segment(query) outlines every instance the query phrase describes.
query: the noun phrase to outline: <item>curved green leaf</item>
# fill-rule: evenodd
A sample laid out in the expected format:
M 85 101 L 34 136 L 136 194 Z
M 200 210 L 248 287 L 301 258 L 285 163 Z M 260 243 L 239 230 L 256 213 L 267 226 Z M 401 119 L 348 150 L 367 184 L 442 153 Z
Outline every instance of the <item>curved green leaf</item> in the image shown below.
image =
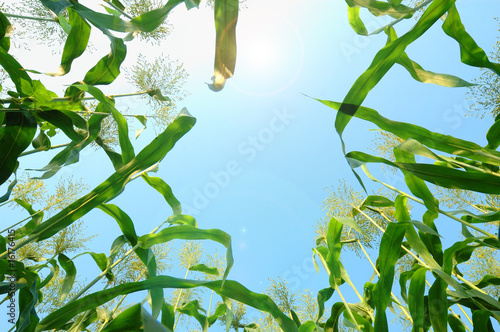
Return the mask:
M 394 271 L 395 265 L 399 258 L 400 249 L 405 232 L 407 228 L 407 224 L 389 223 L 380 243 L 380 248 L 379 252 L 378 265 L 380 274 L 379 279 L 373 290 L 374 300 L 376 304 L 376 313 L 374 326 L 376 331 L 388 331 L 388 325 L 385 311 L 391 300 L 391 293 L 394 276 Z
M 145 181 L 152 187 L 157 190 L 161 194 L 162 194 L 167 202 L 173 210 L 174 215 L 178 215 L 182 214 L 181 204 L 174 195 L 170 186 L 164 181 L 160 178 L 156 177 L 151 177 L 146 174 L 141 175 Z
M 60 67 L 56 76 L 64 75 L 70 71 L 72 63 L 75 59 L 82 55 L 88 45 L 91 29 L 90 25 L 76 12 L 72 9 L 68 7 L 69 19 L 69 24 L 72 26 L 64 46 Z
M 60 292 L 60 301 L 63 302 L 71 290 L 73 286 L 76 275 L 76 267 L 72 260 L 71 260 L 64 254 L 60 253 L 58 256 L 59 263 L 66 273 Z
M 119 332 L 134 331 L 169 332 L 170 330 L 165 327 L 154 319 L 142 306 L 141 304 L 136 304 L 127 309 L 122 312 L 107 325 L 101 332 Z
M 141 151 L 132 161 L 117 171 L 101 184 L 88 194 L 77 200 L 61 211 L 35 228 L 30 236 L 31 239 L 39 241 L 50 237 L 55 234 L 60 230 L 68 226 L 94 208 L 112 198 L 130 181 L 131 176 L 146 169 L 164 158 L 166 154 L 170 151 L 178 140 L 191 129 L 195 122 L 195 118 L 186 113 L 181 113 L 166 129 L 166 130 Z M 0 257 L 5 257 L 5 251 Z
M 56 329 L 61 326 L 80 313 L 89 310 L 105 303 L 118 296 L 132 293 L 143 290 L 157 288 L 190 288 L 202 286 L 211 289 L 220 295 L 228 297 L 262 311 L 270 313 L 275 319 L 281 328 L 286 331 L 297 332 L 298 329 L 293 321 L 281 312 L 273 301 L 268 296 L 251 292 L 240 284 L 234 281 L 227 280 L 222 287 L 222 281 L 203 281 L 182 279 L 165 276 L 157 276 L 141 282 L 133 282 L 124 284 L 108 289 L 90 294 L 68 304 L 45 317 L 37 326 L 36 331 L 41 331 L 51 329 Z
M 447 17 L 443 25 L 444 32 L 458 42 L 460 46 L 460 51 L 461 61 L 466 64 L 471 66 L 488 68 L 492 70 L 497 74 L 500 75 L 500 64 L 490 62 L 485 52 L 481 49 L 470 35 L 466 31 L 462 23 L 458 12 L 454 4 L 449 10 Z

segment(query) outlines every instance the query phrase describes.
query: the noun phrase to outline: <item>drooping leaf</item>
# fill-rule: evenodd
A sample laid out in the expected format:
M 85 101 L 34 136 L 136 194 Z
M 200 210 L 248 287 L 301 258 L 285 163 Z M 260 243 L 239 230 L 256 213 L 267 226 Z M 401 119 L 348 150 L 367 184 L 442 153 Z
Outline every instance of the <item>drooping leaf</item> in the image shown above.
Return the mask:
M 205 230 L 185 225 L 183 226 L 175 226 L 164 229 L 155 234 L 149 234 L 141 236 L 139 239 L 142 248 L 147 249 L 154 245 L 170 241 L 175 239 L 196 240 L 211 240 L 219 243 L 226 247 L 226 269 L 223 276 L 223 281 L 226 279 L 232 267 L 234 262 L 232 253 L 231 238 L 227 233 L 217 229 L 211 229 Z
M 356 113 L 367 95 L 397 61 L 408 45 L 409 45 L 423 34 L 443 15 L 447 12 L 450 7 L 454 4 L 455 0 L 436 0 L 431 3 L 412 29 L 402 36 L 387 45 L 378 52 L 368 69 L 359 77 L 349 91 L 343 101 L 336 118 L 335 125 L 336 130 L 341 137 L 344 130 L 350 120 Z M 342 139 L 342 147 L 345 154 L 345 145 Z M 390 5 L 391 4 L 380 2 L 382 4 Z
M 381 1 L 369 0 L 346 0 L 346 3 L 351 7 L 359 7 L 366 8 L 375 16 L 389 15 L 394 18 L 410 18 L 415 11 L 415 9 L 399 4 L 385 2 Z
M 88 71 L 83 80 L 85 84 L 92 85 L 103 85 L 112 83 L 120 73 L 120 67 L 125 58 L 127 49 L 122 39 L 119 38 L 109 37 L 111 42 L 110 46 L 112 51 L 106 56 L 101 59 L 93 68 Z
M 227 79 L 233 76 L 236 62 L 236 26 L 238 18 L 239 4 L 239 0 L 215 0 L 214 5 L 214 16 L 216 32 L 216 45 L 214 65 L 214 73 L 212 79 L 212 83 L 208 84 L 209 88 L 213 91 L 219 91 L 223 89 Z
M 60 301 L 63 302 L 71 290 L 73 286 L 77 271 L 74 262 L 67 257 L 67 256 L 62 253 L 61 252 L 58 256 L 59 263 L 66 273 L 60 292 Z
M 32 95 L 33 91 L 32 80 L 22 66 L 9 54 L 2 48 L 0 46 L 0 66 L 2 66 L 9 75 L 9 77 L 15 85 L 18 93 L 22 96 L 27 96 Z
M 468 141 L 430 131 L 419 126 L 408 123 L 393 121 L 382 116 L 375 110 L 365 107 L 359 107 L 354 115 L 356 117 L 371 122 L 381 129 L 389 132 L 404 140 L 411 138 L 428 147 L 434 149 L 451 154 L 468 158 L 493 165 L 500 165 L 500 152 L 490 149 L 482 147 L 475 143 Z M 316 99 L 320 102 L 338 111 L 341 104 L 336 102 Z
M 18 158 L 23 151 L 29 146 L 35 135 L 37 126 L 34 118 L 31 114 L 22 112 L 8 112 L 5 117 L 4 124 L 0 128 L 0 184 L 5 183 L 18 166 Z

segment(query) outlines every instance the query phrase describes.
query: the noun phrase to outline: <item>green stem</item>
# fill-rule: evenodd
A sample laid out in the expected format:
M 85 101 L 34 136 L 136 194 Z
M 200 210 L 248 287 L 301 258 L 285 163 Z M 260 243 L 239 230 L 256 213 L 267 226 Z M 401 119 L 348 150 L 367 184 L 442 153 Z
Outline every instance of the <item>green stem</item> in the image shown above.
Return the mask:
M 133 19 L 133 17 L 132 17 L 128 14 L 119 8 L 115 5 L 109 0 L 104 0 L 104 2 L 105 2 L 109 5 L 115 10 L 119 12 L 121 14 L 129 19 Z
M 52 146 L 48 149 L 44 148 L 40 148 L 24 152 L 20 154 L 20 157 L 24 156 L 38 152 L 52 150 L 50 149 L 55 149 L 68 146 L 71 143 L 64 143 L 66 144 L 61 144 Z

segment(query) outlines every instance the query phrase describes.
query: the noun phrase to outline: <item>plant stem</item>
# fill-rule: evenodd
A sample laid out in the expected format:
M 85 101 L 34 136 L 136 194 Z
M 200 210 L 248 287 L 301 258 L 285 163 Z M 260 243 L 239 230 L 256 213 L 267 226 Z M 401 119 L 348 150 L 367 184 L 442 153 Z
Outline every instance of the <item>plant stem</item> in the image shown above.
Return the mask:
M 58 22 L 59 21 L 55 18 L 51 19 L 47 18 L 36 17 L 20 15 L 12 14 L 8 13 L 4 13 L 4 15 L 8 17 L 24 19 L 40 21 Z
M 100 332 L 106 325 L 109 321 L 109 317 L 112 317 L 114 313 L 118 310 L 119 307 L 123 302 L 127 296 L 128 294 L 124 295 L 122 295 L 122 296 L 116 305 L 112 310 L 109 315 L 105 320 L 100 326 L 97 330 L 97 332 Z M 145 275 L 146 271 L 147 270 L 145 270 L 141 272 L 141 274 L 133 281 L 136 282 L 137 282 Z
M 137 91 L 139 92 L 121 94 L 111 95 L 106 96 L 106 97 L 113 98 L 117 98 L 134 96 L 146 94 L 150 93 L 153 90 L 144 90 L 142 91 Z M 70 97 L 58 97 L 56 98 L 52 98 L 52 101 L 68 101 L 73 99 Z M 84 97 L 79 100 L 94 100 L 97 98 L 93 97 Z
M 130 93 L 112 95 L 108 95 L 107 97 L 112 98 L 118 98 L 134 96 L 140 95 L 147 94 L 151 93 L 154 90 L 144 90 L 142 91 L 141 91 Z M 50 100 L 55 101 L 55 102 L 60 101 L 69 101 L 73 99 L 70 97 L 57 97 Z M 0 99 L 0 103 L 2 104 L 11 103 L 18 100 L 14 99 L 10 98 L 12 99 Z M 21 109 L 1 109 L 0 111 L 6 112 L 11 111 L 15 111 L 15 110 L 19 111 Z M 84 97 L 79 100 L 94 100 L 97 98 L 91 97 Z
M 378 180 L 370 173 L 365 165 L 361 166 L 365 172 L 370 179 L 381 184 L 389 189 L 398 193 L 412 200 L 425 206 L 424 201 L 406 193 L 390 185 Z M 494 237 L 494 235 L 489 233 L 478 227 L 452 215 L 452 214 L 440 209 L 439 207 L 436 207 L 436 211 L 458 222 L 479 232 L 488 237 Z
M 180 298 L 184 289 L 180 289 L 178 296 L 176 300 L 176 302 L 174 306 L 174 318 L 176 313 L 175 312 L 178 306 L 178 304 L 180 300 Z M 186 273 L 184 279 L 188 279 L 187 278 L 189 271 L 189 266 L 186 271 Z M 175 328 L 178 322 L 178 319 L 176 319 L 173 328 L 174 332 L 175 330 Z

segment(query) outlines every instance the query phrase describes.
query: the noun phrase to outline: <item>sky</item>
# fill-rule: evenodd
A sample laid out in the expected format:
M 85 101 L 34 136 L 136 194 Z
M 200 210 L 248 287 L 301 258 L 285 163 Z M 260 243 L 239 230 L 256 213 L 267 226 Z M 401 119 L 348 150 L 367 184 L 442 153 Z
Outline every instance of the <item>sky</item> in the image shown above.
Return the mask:
M 263 292 L 269 283 L 268 278 L 284 277 L 293 291 L 308 289 L 315 292 L 329 285 L 325 272 L 315 273 L 311 260 L 315 237 L 314 226 L 325 214 L 322 204 L 327 195 L 326 187 L 337 188 L 339 180 L 345 179 L 355 190 L 361 190 L 341 152 L 340 140 L 334 129 L 335 112 L 312 98 L 341 101 L 358 76 L 368 67 L 377 51 L 386 43 L 384 33 L 369 38 L 357 36 L 348 25 L 346 5 L 343 1 L 309 0 L 248 0 L 240 13 L 237 28 L 238 53 L 235 73 L 221 92 L 213 93 L 206 85 L 212 75 L 215 38 L 212 11 L 204 6 L 188 11 L 181 5 L 168 16 L 174 28 L 169 36 L 157 47 L 135 41 L 129 45 L 124 67 L 132 65 L 140 51 L 149 58 L 165 55 L 182 62 L 189 73 L 186 89 L 191 94 L 179 104 L 198 119 L 193 129 L 181 139 L 162 162 L 156 175 L 167 181 L 186 212 L 196 218 L 200 228 L 219 228 L 232 236 L 235 264 L 228 278 L 238 281 L 253 291 Z M 390 119 L 414 123 L 432 130 L 485 144 L 485 131 L 493 122 L 489 119 L 465 118 L 470 102 L 465 95 L 466 90 L 446 88 L 415 82 L 404 69 L 396 65 L 371 92 L 363 105 L 375 109 Z M 438 22 L 428 33 L 406 49 L 408 56 L 427 70 L 456 75 L 470 81 L 480 75 L 479 70 L 460 64 L 458 45 L 443 33 Z M 138 235 L 147 233 L 172 213 L 163 198 L 138 178 L 127 185 L 125 192 L 112 202 L 125 210 L 134 221 Z M 458 1 L 457 6 L 467 30 L 485 50 L 490 51 L 498 38 L 498 22 L 493 19 L 500 12 L 500 2 L 493 0 L 482 0 L 472 2 Z M 80 163 L 63 168 L 58 176 L 82 177 L 93 188 L 112 174 L 111 164 L 103 152 L 89 149 L 81 153 Z M 61 93 L 66 85 L 78 80 L 108 50 L 107 41 L 97 32 L 92 33 L 98 50 L 75 61 L 73 72 L 62 78 L 39 78 L 56 92 Z M 83 218 L 90 234 L 99 233 L 89 246 L 96 252 L 109 252 L 111 241 L 121 233 L 115 222 L 100 211 L 93 211 Z M 38 56 L 30 56 L 26 50 L 16 49 L 17 55 L 26 68 L 46 72 L 58 67 L 60 58 L 42 45 L 33 47 Z M 345 130 L 347 150 L 367 151 L 373 138 L 372 125 L 354 119 Z M 360 289 L 372 273 L 350 253 L 344 253 L 344 265 Z M 148 108 L 143 101 L 130 98 L 116 104 L 132 114 L 142 114 Z M 22 169 L 44 167 L 52 155 L 38 155 L 21 161 Z M 121 76 L 113 85 L 101 88 L 108 94 L 134 91 Z M 371 169 L 387 183 L 402 187 L 402 176 L 381 173 L 375 165 Z M 373 30 L 390 22 L 387 18 L 376 19 L 362 11 L 368 29 Z M 154 132 L 149 127 L 135 142 L 136 152 L 154 138 Z M 399 35 L 407 31 L 416 21 L 411 19 L 396 26 Z M 16 218 L 20 214 L 3 208 L 1 220 Z M 367 178 L 362 178 L 371 190 L 377 189 Z M 349 300 L 356 302 L 352 292 L 346 291 Z M 183 277 L 184 271 L 173 271 L 172 275 Z M 204 242 L 207 251 L 217 247 Z

